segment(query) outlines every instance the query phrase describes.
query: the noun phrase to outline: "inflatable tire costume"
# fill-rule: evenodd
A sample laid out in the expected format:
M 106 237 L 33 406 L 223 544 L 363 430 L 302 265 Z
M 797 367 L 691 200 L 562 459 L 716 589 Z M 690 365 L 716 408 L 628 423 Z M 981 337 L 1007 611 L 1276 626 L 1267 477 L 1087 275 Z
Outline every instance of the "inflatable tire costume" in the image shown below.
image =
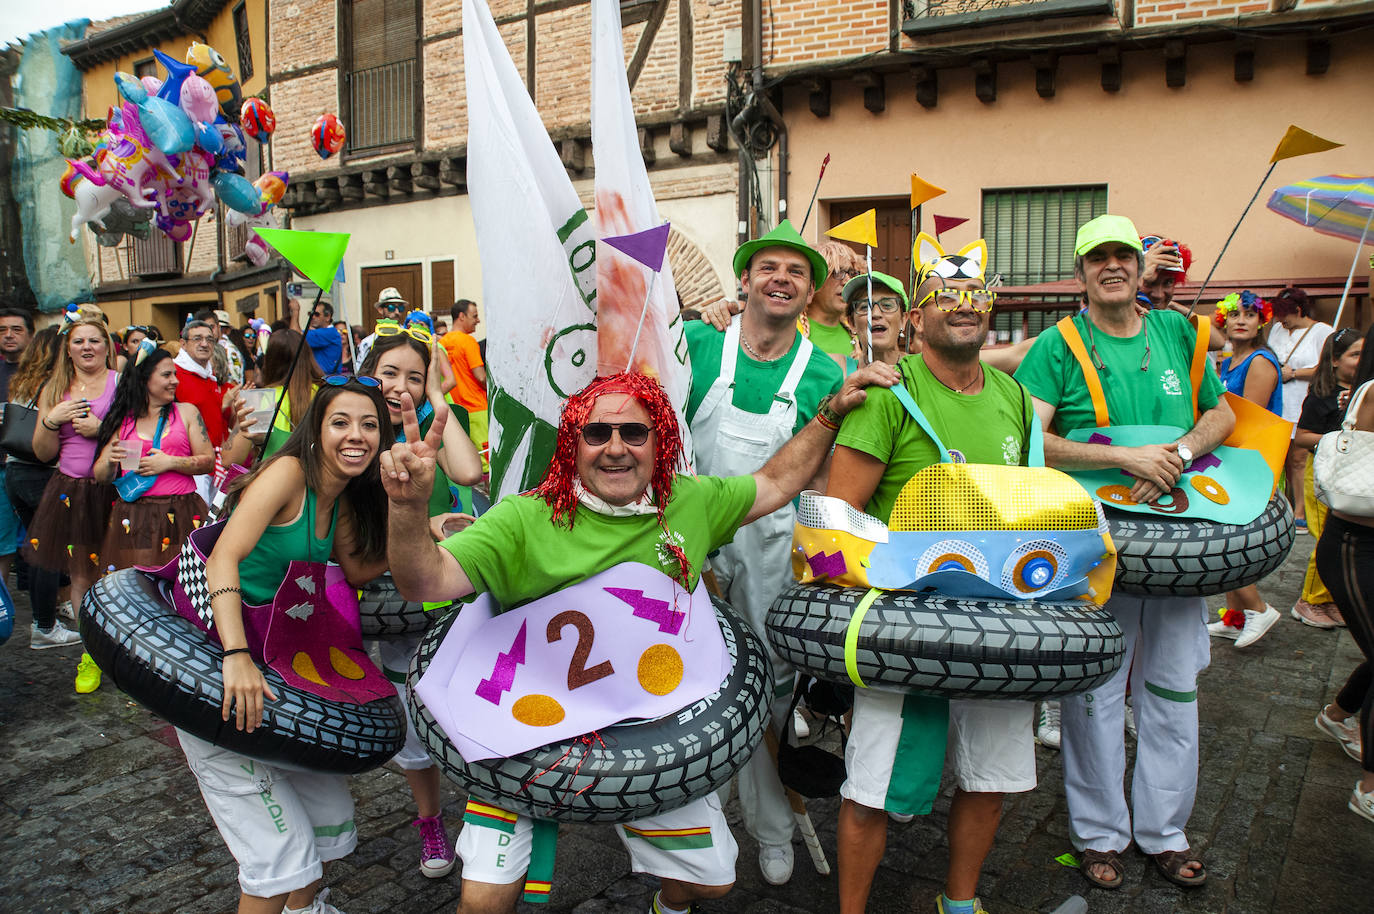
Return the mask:
M 234 723 L 221 720 L 223 689 L 220 649 L 173 608 L 169 584 L 132 568 L 118 571 L 99 579 L 85 597 L 79 613 L 79 629 L 87 651 L 119 689 L 171 724 L 225 749 L 281 767 L 340 774 L 357 774 L 383 765 L 404 745 L 407 723 L 398 697 L 354 705 L 330 702 L 290 686 L 270 669 L 261 668 L 278 700 L 264 702 L 262 724 L 251 733 L 237 730 Z
M 815 584 L 797 584 L 783 593 L 770 609 L 767 634 L 775 651 L 788 662 L 819 678 L 848 684 L 856 673 L 864 686 L 888 690 L 917 692 L 950 698 L 995 698 L 1025 700 L 1051 698 L 1091 690 L 1107 680 L 1120 667 L 1124 649 L 1122 633 L 1110 613 L 1088 602 L 1004 602 L 950 597 L 932 593 L 882 592 L 871 604 L 859 623 L 853 650 L 853 674 L 846 662 L 846 635 L 863 591 Z
M 599 731 L 601 743 L 588 746 L 581 739 L 552 743 L 516 756 L 466 763 L 413 690 L 457 616 L 457 609 L 446 614 L 425 633 L 407 678 L 407 696 L 415 731 L 443 772 L 474 797 L 523 815 L 567 821 L 623 823 L 678 808 L 724 785 L 748 760 L 763 735 L 774 683 L 762 642 L 732 610 L 713 598 L 720 627 L 733 664 L 718 692 L 675 713 L 650 721 L 618 725 Z
M 396 590 L 392 577 L 388 572 L 370 581 L 361 588 L 359 599 L 359 611 L 362 637 L 372 639 L 409 636 L 423 633 L 432 619 L 442 614 L 442 610 L 427 612 L 422 603 L 405 600 Z
M 1103 506 L 1110 532 L 1118 551 L 1116 591 L 1140 595 L 1211 596 L 1259 582 L 1279 567 L 1287 557 L 1294 541 L 1294 522 L 1291 508 L 1282 493 L 1276 493 L 1258 518 L 1244 525 L 1221 524 L 1198 519 L 1174 519 L 1120 511 Z

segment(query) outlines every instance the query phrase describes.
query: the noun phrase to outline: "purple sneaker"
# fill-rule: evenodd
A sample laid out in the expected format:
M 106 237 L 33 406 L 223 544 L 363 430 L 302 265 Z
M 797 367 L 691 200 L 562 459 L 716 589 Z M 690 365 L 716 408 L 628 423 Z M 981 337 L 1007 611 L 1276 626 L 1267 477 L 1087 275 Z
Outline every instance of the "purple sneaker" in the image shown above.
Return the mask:
M 411 824 L 420 830 L 422 845 L 420 868 L 421 873 L 428 878 L 440 878 L 449 874 L 453 869 L 456 859 L 453 845 L 450 841 L 444 825 L 442 815 L 431 817 L 419 817 Z

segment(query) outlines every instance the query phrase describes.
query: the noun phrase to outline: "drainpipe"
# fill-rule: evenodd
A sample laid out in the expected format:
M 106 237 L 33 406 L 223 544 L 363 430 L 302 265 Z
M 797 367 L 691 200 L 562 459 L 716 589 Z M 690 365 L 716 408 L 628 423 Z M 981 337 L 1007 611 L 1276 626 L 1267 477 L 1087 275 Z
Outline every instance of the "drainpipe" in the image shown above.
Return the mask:
M 775 127 L 778 133 L 778 174 L 779 216 L 785 218 L 788 178 L 788 149 L 787 126 L 782 116 L 763 91 L 763 75 L 762 0 L 750 0 L 749 8 L 752 32 L 750 36 L 752 55 L 751 88 L 745 108 L 732 120 L 732 128 L 737 137 L 749 138 L 748 121 L 761 112 Z M 753 151 L 745 144 L 741 144 L 739 159 L 738 193 L 739 243 L 747 241 L 752 235 L 752 229 L 749 225 L 749 190 Z

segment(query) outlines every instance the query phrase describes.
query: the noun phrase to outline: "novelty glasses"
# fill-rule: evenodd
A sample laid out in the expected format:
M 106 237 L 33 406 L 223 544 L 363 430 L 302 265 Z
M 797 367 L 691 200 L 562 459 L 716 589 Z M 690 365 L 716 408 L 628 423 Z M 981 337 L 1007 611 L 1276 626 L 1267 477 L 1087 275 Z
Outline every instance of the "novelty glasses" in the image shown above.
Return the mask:
M 405 327 L 393 322 L 385 321 L 378 321 L 375 330 L 376 336 L 380 337 L 395 336 L 403 333 L 427 345 L 433 342 L 433 334 L 422 325 L 412 325 Z
M 931 291 L 917 304 L 918 308 L 933 301 L 939 311 L 946 312 L 956 312 L 962 304 L 967 303 L 975 313 L 990 313 L 997 298 L 997 294 L 989 289 L 966 290 L 940 288 Z
M 613 430 L 618 433 L 622 442 L 628 446 L 641 446 L 647 442 L 650 429 L 646 424 L 636 422 L 618 423 L 593 422 L 585 425 L 581 432 L 583 440 L 590 446 L 601 446 L 610 442 Z

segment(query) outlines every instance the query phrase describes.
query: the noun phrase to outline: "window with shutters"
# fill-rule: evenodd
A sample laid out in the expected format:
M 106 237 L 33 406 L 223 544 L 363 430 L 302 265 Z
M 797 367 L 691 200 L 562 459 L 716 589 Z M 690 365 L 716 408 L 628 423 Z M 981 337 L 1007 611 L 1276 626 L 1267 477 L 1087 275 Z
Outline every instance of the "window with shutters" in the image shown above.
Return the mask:
M 389 147 L 414 144 L 420 94 L 417 54 L 418 12 L 416 0 L 346 0 L 340 8 L 347 39 L 348 59 L 345 76 L 345 103 L 348 151 L 352 153 L 379 151 Z
M 982 231 L 988 245 L 992 273 L 1000 273 L 1004 284 L 1020 286 L 1065 280 L 1073 278 L 1074 242 L 1078 226 L 1107 211 L 1107 185 L 1089 185 L 1042 188 L 984 189 L 982 196 Z
M 235 37 L 238 66 L 238 75 L 241 81 L 248 81 L 254 73 L 251 40 L 249 30 L 249 19 L 245 1 L 240 3 L 233 8 L 232 15 Z

